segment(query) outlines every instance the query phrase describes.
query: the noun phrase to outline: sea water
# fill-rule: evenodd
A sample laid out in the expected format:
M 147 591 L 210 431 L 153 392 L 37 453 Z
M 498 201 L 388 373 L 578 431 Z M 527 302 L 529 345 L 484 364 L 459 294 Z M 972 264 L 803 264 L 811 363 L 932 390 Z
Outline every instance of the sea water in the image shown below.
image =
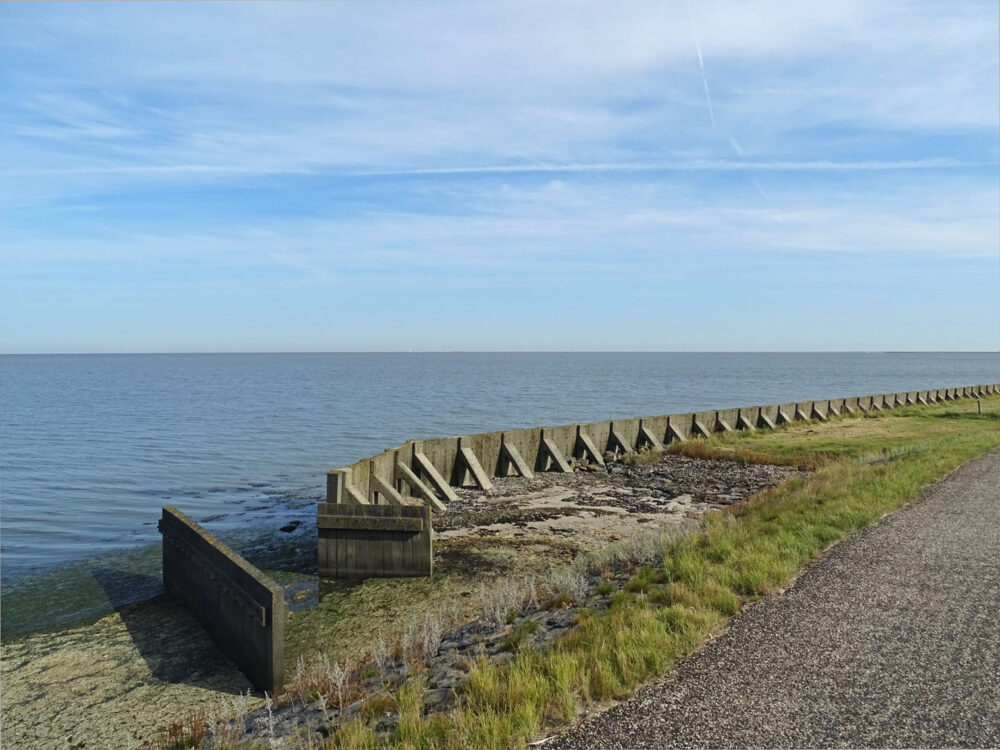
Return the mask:
M 277 540 L 310 547 L 309 520 L 325 488 L 325 473 L 408 439 L 789 401 L 1000 382 L 1000 353 L 318 353 L 314 354 L 0 355 L 0 573 L 2 577 L 4 633 L 67 622 L 155 592 L 158 587 L 156 522 L 162 505 L 173 504 L 219 535 L 266 557 Z M 284 535 L 277 529 L 300 520 L 297 532 Z

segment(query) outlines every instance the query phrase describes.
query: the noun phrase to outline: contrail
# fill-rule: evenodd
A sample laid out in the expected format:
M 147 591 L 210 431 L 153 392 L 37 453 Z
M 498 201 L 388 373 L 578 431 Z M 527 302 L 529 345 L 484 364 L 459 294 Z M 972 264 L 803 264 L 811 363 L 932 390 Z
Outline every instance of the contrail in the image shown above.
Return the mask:
M 751 178 L 752 183 L 761 197 L 762 197 L 770 209 L 772 214 L 772 218 L 780 222 L 784 221 L 782 215 L 768 194 L 764 190 L 756 178 Z
M 698 36 L 690 0 L 685 0 L 691 24 L 692 31 L 702 77 L 706 100 L 713 129 L 718 133 L 714 116 L 714 112 L 709 90 L 700 43 Z

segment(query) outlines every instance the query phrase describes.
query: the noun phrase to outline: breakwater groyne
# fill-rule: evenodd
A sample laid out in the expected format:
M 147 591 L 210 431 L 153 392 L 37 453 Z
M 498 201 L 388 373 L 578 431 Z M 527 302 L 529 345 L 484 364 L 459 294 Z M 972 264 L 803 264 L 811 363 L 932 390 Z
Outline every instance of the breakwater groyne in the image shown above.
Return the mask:
M 492 488 L 492 479 L 513 475 L 529 478 L 542 471 L 570 472 L 581 466 L 604 466 L 608 460 L 648 448 L 660 449 L 673 442 L 708 437 L 715 433 L 775 428 L 784 424 L 1000 394 L 1000 384 L 993 384 L 736 408 L 522 429 L 410 441 L 327 474 L 327 498 L 317 506 L 318 566 L 319 578 L 362 578 L 430 575 L 433 567 L 432 538 L 433 513 L 445 511 L 457 497 L 455 487 Z M 288 609 L 280 586 L 179 511 L 166 506 L 159 527 L 163 537 L 164 585 L 194 611 L 214 640 L 260 690 L 276 691 L 282 686 L 284 668 L 284 634 Z
M 570 471 L 582 463 L 603 466 L 608 458 L 722 432 L 741 430 L 772 429 L 783 424 L 813 419 L 824 420 L 845 414 L 878 412 L 913 405 L 937 403 L 1000 393 L 1000 384 L 992 384 L 776 404 L 503 431 L 409 441 L 328 473 L 326 502 L 319 507 L 318 519 L 320 577 L 330 578 L 428 574 L 431 556 L 430 536 L 414 522 L 401 519 L 411 506 L 425 506 L 440 513 L 457 497 L 453 488 L 467 486 L 489 491 L 493 478 L 514 475 L 530 478 L 536 471 Z M 377 544 L 384 553 L 359 557 L 359 549 L 373 550 Z M 410 568 L 400 561 L 403 547 L 415 562 Z M 371 522 L 364 529 L 359 519 L 371 514 Z M 399 511 L 374 510 L 388 506 Z
M 535 471 L 570 471 L 569 459 L 584 458 L 603 465 L 605 453 L 625 453 L 725 431 L 776 427 L 780 424 L 860 412 L 877 412 L 909 405 L 926 404 L 1000 393 L 1000 385 L 974 386 L 778 404 L 503 431 L 409 441 L 328 473 L 327 503 L 337 502 L 376 505 L 429 504 L 433 510 L 444 510 L 447 502 L 455 497 L 452 487 L 473 485 L 485 490 L 491 488 L 490 478 L 516 474 L 529 477 Z

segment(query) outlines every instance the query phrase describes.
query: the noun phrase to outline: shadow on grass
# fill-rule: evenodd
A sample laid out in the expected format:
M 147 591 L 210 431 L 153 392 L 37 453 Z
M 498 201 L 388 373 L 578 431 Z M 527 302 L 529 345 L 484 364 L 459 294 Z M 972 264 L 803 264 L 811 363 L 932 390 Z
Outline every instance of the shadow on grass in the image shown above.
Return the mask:
M 996 411 L 991 411 L 982 413 L 978 413 L 974 411 L 962 412 L 951 411 L 933 415 L 934 418 L 955 420 L 957 419 L 966 420 L 989 421 L 1000 421 L 1000 412 Z

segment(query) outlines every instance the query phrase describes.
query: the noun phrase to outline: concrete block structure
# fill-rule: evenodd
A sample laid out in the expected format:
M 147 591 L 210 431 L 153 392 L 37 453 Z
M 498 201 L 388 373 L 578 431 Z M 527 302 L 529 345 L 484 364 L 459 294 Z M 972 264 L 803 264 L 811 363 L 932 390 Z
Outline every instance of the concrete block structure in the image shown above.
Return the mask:
M 163 580 L 166 589 L 181 599 L 194 614 L 221 650 L 230 657 L 256 688 L 273 693 L 281 689 L 284 675 L 284 642 L 287 611 L 282 588 L 276 583 L 176 508 L 163 507 L 159 528 L 163 538 Z
M 427 505 L 362 505 L 351 503 L 321 503 L 317 517 L 319 574 L 321 578 L 363 579 L 373 577 L 431 576 L 433 564 L 432 559 L 430 509 Z
M 320 506 L 317 518 L 320 538 L 319 565 L 322 577 L 355 577 L 373 575 L 428 575 L 432 568 L 430 543 L 433 512 L 441 512 L 457 499 L 454 487 L 474 487 L 488 492 L 494 478 L 510 476 L 532 477 L 538 471 L 570 472 L 582 464 L 604 465 L 607 454 L 616 457 L 651 447 L 659 449 L 673 442 L 705 438 L 720 432 L 777 428 L 786 423 L 833 418 L 909 406 L 1000 393 L 1000 384 L 797 402 L 505 431 L 411 441 L 328 474 L 327 502 Z M 358 549 L 370 542 L 373 551 L 361 564 Z M 369 518 L 364 529 L 357 520 L 345 521 L 351 515 Z

